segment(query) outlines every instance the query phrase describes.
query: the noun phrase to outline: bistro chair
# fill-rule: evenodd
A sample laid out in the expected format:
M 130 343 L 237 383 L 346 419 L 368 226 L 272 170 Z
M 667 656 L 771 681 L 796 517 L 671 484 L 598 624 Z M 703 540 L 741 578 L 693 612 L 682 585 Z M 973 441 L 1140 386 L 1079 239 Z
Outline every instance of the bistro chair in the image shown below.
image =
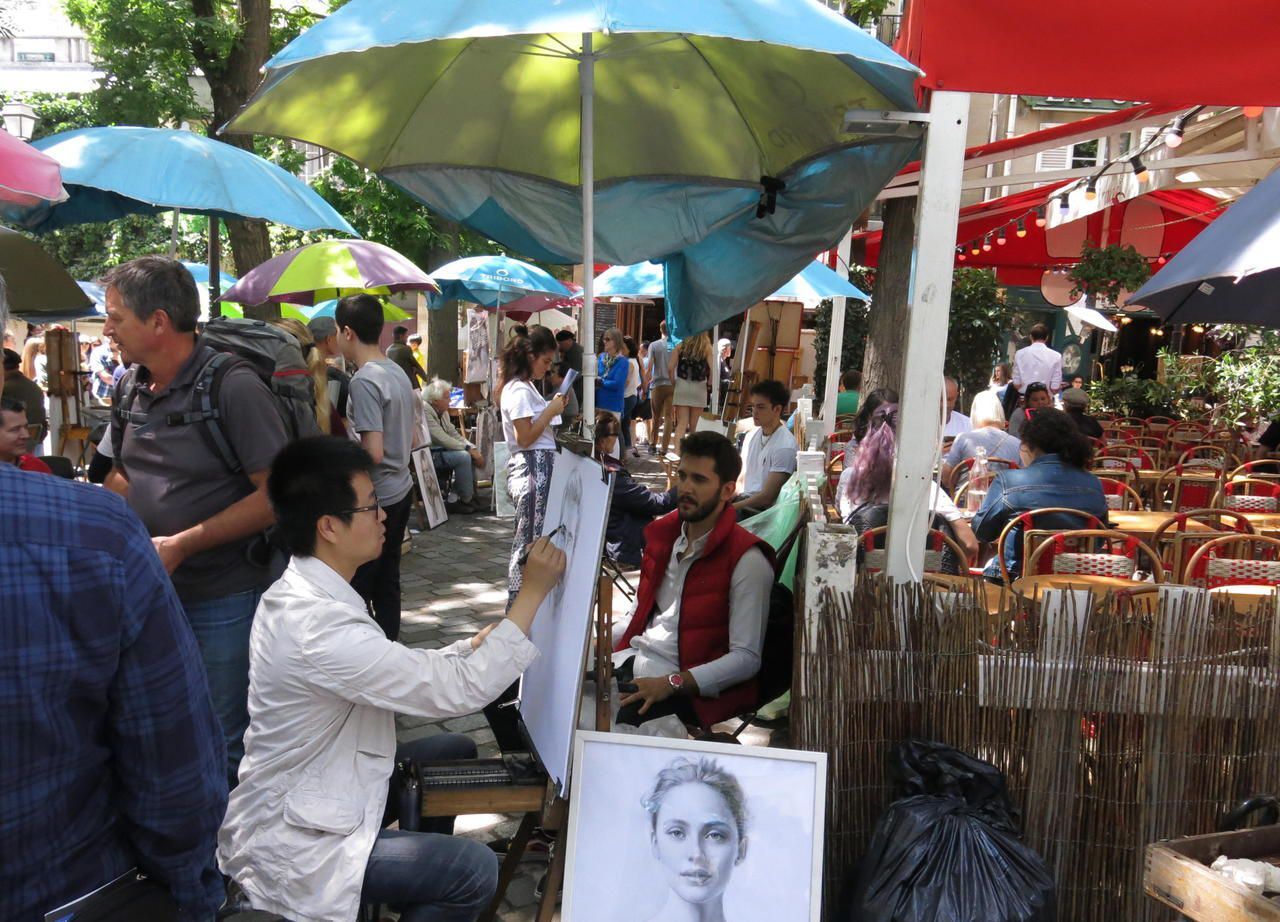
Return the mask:
M 1225 472 L 1238 466 L 1239 462 L 1225 446 L 1213 444 L 1201 444 L 1192 447 L 1182 452 L 1175 464 L 1190 468 L 1210 468 Z
M 1109 477 L 1131 485 L 1139 481 L 1139 467 L 1132 459 L 1128 458 L 1106 457 L 1108 458 L 1095 458 L 1091 473 L 1099 477 Z
M 1130 485 L 1105 473 L 1100 473 L 1099 477 L 1109 510 L 1136 510 L 1140 511 L 1145 508 L 1142 498 Z
M 969 479 L 969 474 L 977 458 L 966 458 L 959 462 L 951 471 L 944 485 L 948 492 L 954 494 L 955 489 L 963 482 L 967 483 Z M 1014 460 L 995 457 L 991 457 L 986 460 L 991 474 L 999 473 L 1004 470 L 1016 470 L 1021 466 Z
M 1157 481 L 1153 497 L 1153 508 L 1158 507 L 1166 501 L 1166 490 L 1170 511 L 1176 513 L 1211 507 L 1222 482 L 1222 471 L 1205 468 L 1191 469 L 1178 464 L 1162 473 Z
M 1150 456 L 1154 463 L 1150 469 L 1161 468 L 1165 462 L 1166 448 L 1166 441 L 1158 436 L 1148 435 L 1135 437 L 1128 445 L 1141 450 Z
M 1248 478 L 1253 479 L 1280 482 L 1280 460 L 1272 459 L 1265 459 L 1251 461 L 1241 464 L 1230 472 L 1227 477 L 1229 481 Z
M 1147 418 L 1145 422 L 1146 426 L 1146 432 L 1151 436 L 1160 437 L 1164 437 L 1171 428 L 1177 424 L 1177 420 L 1167 416 L 1153 416 Z
M 1207 542 L 1194 553 L 1187 564 L 1185 580 L 1188 584 L 1213 590 L 1222 587 L 1247 585 L 1280 586 L 1280 540 L 1254 535 L 1224 535 Z
M 1256 478 L 1243 478 L 1226 482 L 1214 498 L 1212 506 L 1242 513 L 1272 513 L 1280 511 L 1280 483 Z
M 928 533 L 923 568 L 924 573 L 943 573 L 955 575 L 966 575 L 969 559 L 963 547 L 952 537 L 939 529 L 931 528 Z M 887 562 L 887 551 L 885 547 L 887 526 L 869 528 L 859 536 L 858 553 L 858 573 L 875 573 L 883 571 Z
M 1056 523 L 1064 516 L 1076 518 L 1084 529 L 1104 529 L 1104 523 L 1094 515 L 1080 510 L 1066 507 L 1045 507 L 1022 513 L 1010 520 L 1001 531 L 996 544 L 996 556 L 1003 580 L 1007 584 L 1013 580 L 1005 559 L 1004 550 L 1007 540 L 1012 536 L 1022 544 L 1022 552 L 1019 557 L 1024 575 L 1034 575 L 1034 571 L 1029 570 L 1026 565 L 1034 548 L 1032 544 L 1033 534 L 1037 540 L 1055 534 L 1064 528 Z
M 1132 444 L 1111 444 L 1096 454 L 1094 461 L 1095 467 L 1120 467 L 1124 466 L 1112 462 L 1122 460 L 1127 460 L 1140 469 L 1152 470 L 1157 468 L 1157 463 L 1150 453 Z
M 1165 570 L 1158 556 L 1151 547 L 1134 536 L 1106 529 L 1083 529 L 1058 533 L 1037 547 L 1028 561 L 1027 571 L 1038 574 L 1106 577 L 1124 579 L 1133 578 L 1139 569 L 1139 554 L 1145 555 L 1155 582 L 1165 582 Z
M 1194 552 L 1209 541 L 1228 533 L 1251 535 L 1256 533 L 1253 525 L 1243 513 L 1221 508 L 1207 508 L 1173 514 L 1156 528 L 1150 543 L 1162 557 L 1166 569 L 1174 581 L 1183 581 L 1185 565 Z M 1192 523 L 1204 525 L 1209 531 L 1188 530 Z

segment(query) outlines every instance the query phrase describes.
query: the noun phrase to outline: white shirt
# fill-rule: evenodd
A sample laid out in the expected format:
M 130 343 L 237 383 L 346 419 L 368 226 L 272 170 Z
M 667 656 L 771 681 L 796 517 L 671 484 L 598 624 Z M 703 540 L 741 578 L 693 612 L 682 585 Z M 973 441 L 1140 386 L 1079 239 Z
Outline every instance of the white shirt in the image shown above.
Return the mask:
M 1055 394 L 1062 390 L 1062 358 L 1060 353 L 1051 349 L 1042 342 L 1033 342 L 1032 344 L 1017 351 L 1014 358 L 1012 384 L 1021 393 L 1025 393 L 1026 387 L 1033 383 L 1042 382 Z
M 518 379 L 506 383 L 502 389 L 501 400 L 501 413 L 504 436 L 511 452 L 542 449 L 555 450 L 556 445 L 552 427 L 559 419 L 558 417 L 546 426 L 532 445 L 522 448 L 517 441 L 514 421 L 518 419 L 535 419 L 540 416 L 547 406 L 547 402 L 528 381 Z
M 762 428 L 757 428 L 747 435 L 743 448 L 743 492 L 747 495 L 759 492 L 763 489 L 769 474 L 777 472 L 789 475 L 796 471 L 798 446 L 793 434 L 782 424 L 772 434 L 765 436 Z
M 513 623 L 503 620 L 473 653 L 468 638 L 439 650 L 411 649 L 387 639 L 347 581 L 318 558 L 294 556 L 283 575 L 261 598 L 251 631 L 248 707 L 251 722 L 244 738 L 245 754 L 218 839 L 218 865 L 242 886 L 254 907 L 300 922 L 356 919 L 366 864 L 381 825 L 396 746 L 395 713 L 436 719 L 468 715 L 483 707 L 514 681 L 537 655 L 537 649 Z
M 627 378 L 624 389 L 624 398 L 629 397 L 637 396 L 642 381 L 639 361 L 631 357 L 628 361 L 629 365 Z
M 733 571 L 729 595 L 729 650 L 724 656 L 689 670 L 697 684 L 700 696 L 715 697 L 723 691 L 755 676 L 759 670 L 774 572 L 764 554 L 754 546 L 740 558 Z M 710 532 L 690 543 L 687 538 L 687 525 L 682 525 L 681 534 L 675 544 L 661 584 L 655 595 L 654 611 L 645 630 L 631 641 L 630 648 L 614 655 L 615 663 L 620 664 L 634 655 L 633 674 L 637 677 L 658 677 L 680 671 L 678 643 L 680 610 L 684 583 L 692 564 L 701 556 Z M 630 621 L 629 617 L 614 624 L 620 638 Z
M 944 437 L 954 437 L 972 430 L 972 425 L 969 417 L 956 411 L 952 411 L 946 423 L 943 433 Z

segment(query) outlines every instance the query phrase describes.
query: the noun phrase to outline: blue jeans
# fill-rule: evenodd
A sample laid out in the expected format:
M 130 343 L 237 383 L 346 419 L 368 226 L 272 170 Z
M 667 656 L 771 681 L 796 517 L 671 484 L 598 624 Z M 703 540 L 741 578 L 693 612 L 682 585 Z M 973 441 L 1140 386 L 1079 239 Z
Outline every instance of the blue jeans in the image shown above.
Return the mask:
M 366 865 L 362 901 L 389 904 L 399 910 L 401 922 L 473 922 L 490 903 L 497 889 L 498 861 L 494 851 L 474 841 L 451 836 L 452 819 L 423 819 L 423 825 L 438 831 L 416 832 L 384 829 L 379 833 Z M 475 758 L 477 748 L 471 739 L 461 734 L 440 734 L 397 747 L 397 761 L 410 757 L 420 762 Z
M 462 450 L 432 451 L 438 457 L 441 465 L 450 469 L 453 475 L 453 489 L 457 494 L 460 502 L 469 503 L 474 498 L 475 482 L 473 460 L 469 452 Z
M 238 779 L 238 766 L 244 754 L 243 737 L 249 723 L 247 700 L 249 680 L 249 640 L 255 611 L 262 593 L 257 590 L 249 590 L 220 598 L 182 603 L 185 614 L 198 643 L 206 671 L 213 706 L 223 730 L 228 760 L 228 785 L 234 789 Z

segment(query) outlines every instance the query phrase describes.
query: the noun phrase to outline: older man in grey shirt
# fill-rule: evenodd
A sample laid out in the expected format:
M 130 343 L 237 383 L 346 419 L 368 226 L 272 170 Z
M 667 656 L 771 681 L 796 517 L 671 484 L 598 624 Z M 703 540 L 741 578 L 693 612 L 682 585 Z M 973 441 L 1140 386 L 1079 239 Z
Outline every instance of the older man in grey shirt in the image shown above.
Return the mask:
M 401 617 L 400 561 L 402 543 L 413 498 L 413 482 L 409 467 L 417 416 L 416 399 L 401 368 L 383 355 L 378 343 L 384 321 L 380 301 L 368 295 L 356 295 L 341 299 L 334 315 L 339 329 L 339 342 L 344 358 L 360 368 L 351 378 L 348 411 L 350 428 L 374 461 L 373 480 L 379 506 L 385 515 L 385 540 L 380 558 L 360 566 L 351 584 L 372 607 L 375 620 L 390 640 L 397 640 Z

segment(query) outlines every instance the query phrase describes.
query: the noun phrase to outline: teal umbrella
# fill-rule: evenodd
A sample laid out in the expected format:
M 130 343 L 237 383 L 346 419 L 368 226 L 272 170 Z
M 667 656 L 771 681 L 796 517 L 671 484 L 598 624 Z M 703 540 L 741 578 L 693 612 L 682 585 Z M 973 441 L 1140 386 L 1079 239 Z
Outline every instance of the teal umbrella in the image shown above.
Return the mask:
M 444 0 L 353 0 L 299 37 L 268 62 L 264 84 L 229 129 L 302 139 L 346 154 L 448 215 L 537 260 L 594 264 L 596 257 L 623 264 L 681 253 L 728 228 L 749 259 L 738 259 L 724 249 L 691 254 L 676 266 L 675 302 L 689 301 L 690 323 L 767 294 L 804 266 L 793 245 L 815 253 L 832 242 L 914 150 L 914 141 L 851 134 L 843 127 L 847 111 L 912 108 L 916 68 L 832 10 L 810 0 Z M 593 340 L 591 275 L 587 275 L 582 340 Z M 722 301 L 733 263 L 737 287 Z M 754 214 L 761 219 L 750 229 L 735 226 Z M 585 414 L 592 414 L 593 389 L 588 385 Z M 761 239 L 781 246 L 754 247 Z

